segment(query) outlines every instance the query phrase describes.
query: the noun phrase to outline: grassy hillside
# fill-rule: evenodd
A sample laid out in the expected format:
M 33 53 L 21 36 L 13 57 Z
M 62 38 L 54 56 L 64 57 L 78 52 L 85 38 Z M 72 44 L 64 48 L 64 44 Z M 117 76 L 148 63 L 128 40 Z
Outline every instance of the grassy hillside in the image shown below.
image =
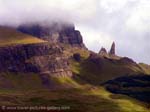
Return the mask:
M 72 53 L 76 53 L 76 52 L 80 53 L 81 57 L 81 61 L 76 61 L 72 58 L 70 62 L 71 64 L 71 68 L 74 74 L 75 74 L 75 78 L 78 80 L 79 78 L 84 80 L 92 84 L 97 85 L 98 85 L 108 80 L 112 79 L 125 75 L 133 75 L 138 73 L 142 73 L 147 74 L 150 70 L 148 70 L 148 67 L 146 72 L 145 69 L 146 69 L 144 66 L 143 68 L 140 66 L 136 64 L 125 63 L 121 62 L 122 61 L 108 59 L 100 56 L 98 58 L 92 59 L 88 58 L 89 56 L 89 52 L 88 54 L 86 50 L 84 53 L 84 50 L 80 49 L 70 52 Z
M 65 106 L 69 109 L 64 110 L 64 112 L 150 112 L 149 108 L 149 104 L 141 102 L 131 97 L 125 96 L 127 95 L 115 94 L 111 93 L 104 88 L 100 84 L 108 80 L 113 79 L 119 77 L 123 75 L 133 75 L 137 73 L 144 73 L 143 68 L 133 64 L 126 64 L 121 62 L 115 61 L 101 57 L 96 60 L 92 60 L 89 58 L 90 52 L 86 50 L 77 48 L 73 48 L 65 47 L 64 55 L 70 56 L 70 67 L 74 74 L 73 78 L 69 77 L 53 77 L 47 76 L 50 85 L 43 83 L 43 80 L 41 74 L 29 73 L 4 72 L 0 72 L 0 105 L 30 105 L 35 106 L 39 105 L 58 106 Z M 24 36 L 25 41 L 19 41 L 17 44 L 17 38 L 19 38 L 18 33 L 13 33 L 15 40 L 8 35 L 5 42 L 8 43 L 2 45 L 21 44 L 27 44 L 29 39 Z M 80 61 L 75 60 L 72 55 L 75 53 L 79 53 L 81 57 Z M 10 43 L 12 39 L 14 43 Z M 6 41 L 8 39 L 10 42 Z M 5 37 L 1 35 L 0 35 L 0 36 Z M 3 40 L 4 38 L 0 39 Z M 44 41 L 39 41 L 42 42 Z
M 35 106 L 39 105 L 58 106 L 65 106 L 70 109 L 63 110 L 65 111 L 63 112 L 149 112 L 147 106 L 147 105 L 132 98 L 122 95 L 116 95 L 109 92 L 104 89 L 103 87 L 99 86 L 93 86 L 87 83 L 81 85 L 73 79 L 68 77 L 64 78 L 63 77 L 56 79 L 58 78 L 52 79 L 59 85 L 63 85 L 67 86 L 68 85 L 73 85 L 71 86 L 73 87 L 69 88 L 49 89 L 44 87 L 42 84 L 38 74 L 24 74 L 20 73 L 16 74 L 7 72 L 9 73 L 0 73 L 0 76 L 3 77 L 3 81 L 5 78 L 10 83 L 12 87 L 7 88 L 2 88 L 2 83 L 1 81 L 0 98 L 0 105 L 30 105 Z
M 139 63 L 139 65 L 143 70 L 146 74 L 150 74 L 150 65 L 148 65 L 143 63 Z
M 0 26 L 0 46 L 14 45 L 19 44 L 27 44 L 38 43 L 45 42 L 45 41 L 29 35 L 25 34 L 22 33 L 17 31 L 14 29 Z

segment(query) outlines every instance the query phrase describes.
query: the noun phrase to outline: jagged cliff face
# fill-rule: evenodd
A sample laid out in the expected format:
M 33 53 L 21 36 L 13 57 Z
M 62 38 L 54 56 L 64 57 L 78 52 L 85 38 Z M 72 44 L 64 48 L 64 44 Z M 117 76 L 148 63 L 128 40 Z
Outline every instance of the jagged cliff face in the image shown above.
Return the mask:
M 70 24 L 56 23 L 52 23 L 54 24 L 46 25 L 35 24 L 25 25 L 21 25 L 16 29 L 19 31 L 25 33 L 41 38 L 45 40 L 48 40 L 49 42 L 53 42 L 57 43 L 58 42 L 66 44 L 73 46 L 75 46 L 85 48 L 85 45 L 83 43 L 82 37 L 79 31 L 75 29 L 74 25 Z
M 39 43 L 31 44 L 25 44 L 23 43 L 5 46 L 1 46 L 0 49 L 0 72 L 10 71 L 13 72 L 33 72 L 43 74 L 48 74 L 52 76 L 72 76 L 72 73 L 70 69 L 68 59 L 70 57 L 66 57 L 63 52 L 63 48 L 61 47 L 60 43 L 63 43 L 65 45 L 69 45 L 78 47 L 82 48 L 86 48 L 85 47 L 83 43 L 82 37 L 79 31 L 75 30 L 75 29 L 74 25 L 68 24 L 56 23 L 52 23 L 54 24 L 46 25 L 33 24 L 27 25 L 22 25 L 17 28 L 17 30 L 25 34 L 29 34 L 36 37 L 39 37 L 40 39 L 48 41 L 48 42 Z M 10 28 L 10 31 L 15 32 L 15 37 L 12 37 L 14 42 L 19 40 L 15 40 L 15 39 L 19 32 L 17 32 L 13 29 Z M 20 40 L 22 43 L 21 39 L 24 37 L 20 37 Z M 2 40 L 3 38 L 4 37 L 0 37 Z
M 34 44 L 22 45 L 10 46 L 0 47 L 0 71 L 3 72 L 7 71 L 16 72 L 28 72 L 43 73 L 41 74 L 46 73 L 50 75 L 66 75 L 71 76 L 72 74 L 70 70 L 69 65 L 68 58 L 63 56 L 62 50 L 63 49 L 56 45 L 51 45 L 48 43 L 41 43 L 39 44 Z
M 75 30 L 75 29 L 74 25 L 68 24 L 56 23 L 52 23 L 54 24 L 46 25 L 33 24 L 27 25 L 22 25 L 17 28 L 17 30 L 25 34 L 28 34 L 39 38 L 43 40 L 46 40 L 47 42 L 31 44 L 26 44 L 22 43 L 11 45 L 1 46 L 0 49 L 0 72 L 4 72 L 8 71 L 15 72 L 32 72 L 42 74 L 47 74 L 53 76 L 72 76 L 72 73 L 70 69 L 68 57 L 65 55 L 60 43 L 62 43 L 65 45 L 69 45 L 73 47 L 76 46 L 76 47 L 85 48 L 84 44 L 83 43 L 82 37 L 79 31 Z M 14 37 L 12 37 L 14 42 L 19 40 L 15 40 L 15 39 L 19 32 L 17 32 L 13 29 L 9 29 L 13 32 L 11 33 L 16 32 Z M 4 37 L 0 37 L 2 40 L 3 38 Z M 22 42 L 21 40 L 22 36 L 20 39 L 21 43 Z

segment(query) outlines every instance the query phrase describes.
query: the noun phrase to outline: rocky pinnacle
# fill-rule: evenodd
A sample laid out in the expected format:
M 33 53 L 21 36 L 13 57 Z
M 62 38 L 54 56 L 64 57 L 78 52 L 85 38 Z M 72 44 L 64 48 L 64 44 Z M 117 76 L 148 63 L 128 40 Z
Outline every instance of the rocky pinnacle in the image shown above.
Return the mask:
M 107 52 L 105 48 L 103 46 L 99 52 L 99 54 L 103 56 L 108 54 L 107 53 Z
M 115 42 L 113 42 L 109 53 L 111 55 L 115 55 Z

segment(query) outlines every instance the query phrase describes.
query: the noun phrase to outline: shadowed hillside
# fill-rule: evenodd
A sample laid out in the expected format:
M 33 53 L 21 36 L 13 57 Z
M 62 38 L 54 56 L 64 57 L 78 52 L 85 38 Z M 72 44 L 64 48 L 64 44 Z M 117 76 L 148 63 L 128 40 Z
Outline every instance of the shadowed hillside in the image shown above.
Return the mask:
M 140 75 L 130 76 L 124 76 L 111 80 L 108 81 L 103 84 L 106 86 L 106 89 L 114 93 L 119 94 L 124 94 L 137 99 L 145 102 L 149 102 L 150 104 L 150 77 L 149 75 L 139 74 Z

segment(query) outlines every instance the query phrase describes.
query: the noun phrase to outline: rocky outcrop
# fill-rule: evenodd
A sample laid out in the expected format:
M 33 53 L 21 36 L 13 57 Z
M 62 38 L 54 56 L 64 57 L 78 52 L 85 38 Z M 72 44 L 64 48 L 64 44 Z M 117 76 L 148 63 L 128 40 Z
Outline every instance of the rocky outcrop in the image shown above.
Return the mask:
M 93 63 L 97 65 L 99 68 L 100 69 L 103 65 L 103 61 L 104 61 L 103 57 L 101 57 L 95 53 L 91 53 L 89 57 L 88 56 L 88 61 Z
M 69 64 L 68 58 L 65 57 L 61 55 L 50 55 L 46 56 L 42 57 L 44 56 L 36 57 L 34 57 L 30 59 L 32 65 L 36 65 L 36 66 L 38 65 L 40 70 L 40 74 L 49 74 L 54 77 L 64 76 L 62 77 L 68 76 L 72 76 L 72 73 L 70 69 Z
M 48 43 L 39 43 L 41 44 L 36 44 L 20 45 L 12 46 L 0 47 L 0 72 L 6 71 L 17 72 L 28 72 L 43 73 L 47 73 L 51 75 L 67 75 L 71 76 L 71 74 L 69 66 L 68 58 L 63 56 L 62 50 L 63 49 L 56 45 L 51 45 Z
M 115 42 L 113 42 L 109 53 L 111 55 L 115 55 Z
M 79 53 L 75 53 L 74 55 L 73 53 L 73 59 L 78 62 L 82 61 L 81 60 L 81 55 Z
M 99 52 L 100 55 L 102 56 L 106 56 L 107 54 L 107 53 L 106 49 L 102 47 L 100 51 Z
M 73 46 L 75 46 L 85 48 L 85 45 L 83 43 L 82 37 L 79 31 L 77 30 L 75 30 L 75 26 L 71 24 L 63 23 L 55 23 L 48 25 L 34 24 L 26 25 L 22 25 L 17 28 L 18 31 L 25 33 L 41 38 L 45 40 L 48 40 L 49 42 L 53 42 L 57 43 L 58 42 L 66 44 Z
M 137 65 L 137 63 L 131 59 L 127 57 L 124 57 L 120 59 L 119 62 L 126 64 L 132 64 Z
M 110 51 L 108 53 L 107 50 L 103 47 L 101 48 L 98 54 L 101 56 L 109 58 L 114 58 L 112 59 L 117 58 L 117 56 L 115 52 L 116 52 L 115 49 L 115 42 L 113 42 L 111 46 Z M 118 58 L 119 58 L 119 57 L 118 56 Z

